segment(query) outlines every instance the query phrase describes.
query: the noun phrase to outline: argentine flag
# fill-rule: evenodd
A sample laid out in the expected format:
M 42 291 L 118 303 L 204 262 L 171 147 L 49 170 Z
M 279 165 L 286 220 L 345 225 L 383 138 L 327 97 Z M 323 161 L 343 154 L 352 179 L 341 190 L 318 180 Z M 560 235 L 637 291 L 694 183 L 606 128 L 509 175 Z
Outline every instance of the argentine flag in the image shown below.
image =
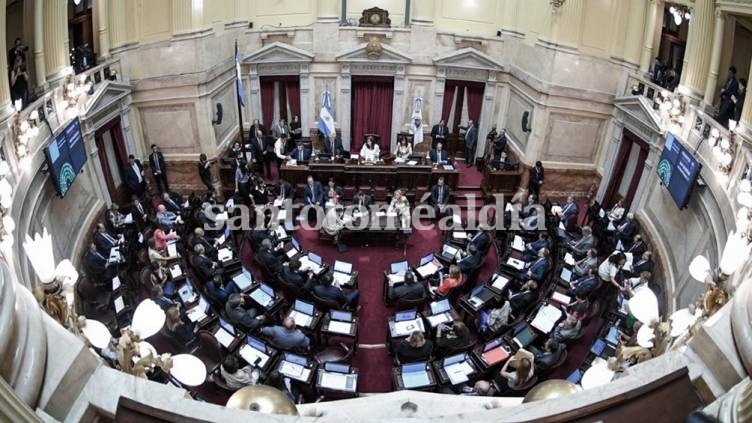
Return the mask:
M 330 93 L 328 90 L 324 92 L 322 100 L 322 105 L 319 116 L 318 128 L 325 137 L 328 137 L 335 134 L 334 118 L 333 117 L 331 111 Z
M 238 48 L 236 43 L 235 50 L 235 58 L 236 78 L 237 92 L 238 96 L 238 100 L 241 106 L 245 107 L 244 89 L 242 80 L 241 76 L 240 57 Z

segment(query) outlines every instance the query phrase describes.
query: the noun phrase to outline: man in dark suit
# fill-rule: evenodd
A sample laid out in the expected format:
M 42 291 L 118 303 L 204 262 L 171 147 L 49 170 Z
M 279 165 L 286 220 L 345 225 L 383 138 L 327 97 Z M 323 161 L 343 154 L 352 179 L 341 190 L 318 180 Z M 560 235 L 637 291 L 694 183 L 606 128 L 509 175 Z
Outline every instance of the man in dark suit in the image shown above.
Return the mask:
M 180 205 L 170 196 L 168 192 L 164 192 L 162 195 L 162 203 L 168 211 L 176 214 L 181 213 L 182 209 Z
M 465 141 L 465 159 L 468 167 L 474 166 L 478 137 L 478 133 L 473 121 L 469 119 L 467 127 L 459 127 L 465 130 L 464 143 Z
M 246 309 L 245 307 L 246 303 L 245 298 L 242 294 L 232 294 L 229 297 L 225 306 L 225 312 L 229 320 L 232 324 L 241 326 L 243 330 L 251 332 L 255 331 L 263 323 L 265 319 L 263 315 L 257 316 L 257 311 L 252 307 Z
M 119 237 L 112 235 L 107 232 L 104 224 L 98 222 L 97 227 L 97 231 L 94 237 L 94 242 L 99 252 L 106 257 L 109 257 L 110 250 L 116 246 L 120 245 L 122 241 Z
M 736 77 L 736 68 L 732 66 L 728 69 L 727 79 L 721 91 L 719 110 L 716 120 L 725 127 L 728 127 L 728 120 L 735 116 L 735 107 L 732 97 L 736 96 L 738 91 L 739 86 Z
M 159 148 L 156 144 L 152 144 L 151 147 L 152 152 L 149 156 L 149 162 L 157 187 L 160 192 L 169 192 L 169 187 L 166 172 L 166 167 L 164 158 Z
M 274 251 L 271 240 L 269 239 L 264 239 L 261 243 L 260 249 L 257 253 L 258 260 L 271 274 L 278 274 L 282 272 L 282 264 L 278 252 Z
M 434 209 L 437 215 L 449 202 L 449 188 L 445 184 L 445 180 L 443 176 L 438 178 L 437 184 L 431 189 L 430 204 Z
M 216 262 L 212 261 L 206 254 L 204 246 L 200 244 L 194 244 L 193 250 L 195 254 L 194 259 L 194 264 L 203 280 L 207 280 L 214 277 L 216 275 L 220 275 L 224 273 L 224 269 Z
M 132 200 L 130 209 L 130 213 L 135 224 L 139 231 L 142 231 L 145 226 L 147 225 L 149 216 L 148 211 L 144 206 L 136 195 L 132 195 Z
M 457 262 L 459 268 L 461 273 L 465 274 L 469 274 L 473 270 L 481 264 L 483 257 L 480 252 L 474 244 L 470 244 L 467 249 L 467 255 L 463 258 Z
M 633 262 L 631 274 L 638 275 L 644 272 L 651 272 L 652 274 L 653 269 L 652 256 L 652 252 L 648 251 L 644 251 L 639 260 L 635 258 Z
M 313 176 L 308 175 L 307 179 L 307 183 L 304 189 L 304 201 L 305 205 L 318 205 L 324 207 L 326 199 L 326 194 L 320 182 L 314 180 Z
M 299 163 L 304 163 L 310 161 L 311 153 L 310 149 L 305 148 L 305 146 L 302 142 L 297 144 L 297 148 L 290 153 L 289 158 L 295 160 Z
M 133 155 L 129 155 L 128 159 L 128 163 L 123 170 L 125 183 L 131 194 L 135 195 L 139 198 L 141 198 L 145 190 L 145 183 L 143 167 L 140 161 L 136 159 Z
M 92 280 L 97 284 L 104 283 L 111 279 L 114 275 L 114 273 L 110 268 L 106 256 L 100 253 L 96 244 L 95 243 L 91 243 L 87 252 L 84 258 L 84 268 Z
M 544 181 L 544 169 L 540 161 L 536 161 L 535 166 L 529 170 L 528 194 L 534 194 L 537 199 L 540 193 L 540 189 Z
M 588 270 L 586 275 L 576 280 L 571 282 L 569 291 L 571 295 L 581 298 L 588 297 L 597 287 L 599 283 L 598 279 L 596 276 L 596 271 L 595 267 L 590 267 Z
M 443 164 L 448 162 L 448 155 L 447 151 L 443 149 L 443 143 L 437 143 L 436 148 L 429 151 L 429 158 L 433 164 Z
M 561 218 L 561 222 L 566 222 L 570 216 L 578 216 L 579 213 L 577 204 L 574 201 L 573 196 L 569 195 L 566 202 L 562 207 Z
M 438 143 L 445 144 L 447 140 L 448 130 L 443 119 L 438 124 L 433 126 L 431 132 L 432 144 L 431 148 L 435 149 Z
M 254 138 L 258 136 L 258 132 L 260 131 L 262 135 L 266 133 L 266 129 L 265 128 L 260 122 L 258 119 L 255 119 L 250 129 L 249 134 L 251 138 Z
M 201 227 L 194 228 L 194 236 L 192 240 L 193 246 L 198 245 L 203 245 L 206 256 L 213 260 L 217 260 L 218 256 L 217 241 L 206 236 L 204 231 Z
M 481 224 L 478 231 L 471 237 L 468 244 L 468 249 L 471 244 L 482 254 L 488 251 L 491 243 L 491 238 L 488 232 L 490 230 L 489 226 L 485 224 Z
M 277 199 L 284 201 L 285 200 L 293 200 L 295 195 L 295 191 L 292 184 L 284 180 L 280 180 L 278 188 Z
M 628 213 L 625 220 L 616 227 L 616 234 L 615 234 L 617 241 L 621 241 L 623 247 L 632 237 L 633 237 L 636 231 L 636 225 L 633 213 Z
M 506 129 L 502 128 L 501 132 L 500 132 L 498 137 L 494 141 L 493 147 L 494 149 L 494 157 L 499 159 L 501 155 L 506 149 L 508 140 L 506 134 Z
M 537 259 L 539 255 L 539 251 L 543 248 L 550 249 L 550 243 L 548 234 L 545 232 L 541 232 L 537 240 L 527 244 L 524 252 L 523 253 L 523 261 L 529 262 L 533 261 Z
M 633 254 L 634 259 L 635 258 L 642 255 L 647 249 L 647 245 L 640 234 L 635 234 L 632 241 L 627 247 L 625 244 L 625 253 L 629 253 Z
M 558 363 L 567 347 L 552 339 L 548 339 L 545 343 L 541 351 L 531 346 L 531 351 L 534 355 L 535 368 L 536 372 L 550 370 Z
M 329 155 L 334 158 L 344 157 L 346 153 L 343 147 L 341 139 L 332 135 L 324 142 L 323 148 L 323 152 Z M 346 155 L 349 156 L 349 153 Z
M 333 285 L 333 277 L 328 273 L 321 278 L 321 284 L 314 286 L 314 294 L 318 297 L 323 299 L 336 301 L 343 305 L 347 305 L 353 307 L 357 305 L 359 296 L 359 292 L 356 288 L 347 293 L 344 293 L 341 288 Z
M 310 273 L 300 271 L 301 265 L 300 261 L 296 258 L 294 258 L 289 261 L 288 266 L 283 266 L 281 277 L 286 283 L 297 286 L 299 288 L 305 293 L 311 292 L 313 285 Z
M 536 281 L 530 280 L 523 285 L 520 291 L 509 295 L 509 300 L 513 315 L 517 316 L 524 311 L 531 305 L 538 300 L 537 285 Z
M 425 288 L 422 284 L 417 282 L 412 272 L 407 272 L 404 277 L 404 283 L 389 288 L 388 293 L 388 299 L 392 302 L 400 300 L 418 300 L 425 296 Z
M 530 279 L 540 283 L 543 281 L 550 268 L 550 263 L 548 259 L 549 251 L 545 248 L 541 248 L 538 252 L 538 259 L 530 264 L 527 271 L 518 273 L 517 278 L 519 280 L 526 280 Z

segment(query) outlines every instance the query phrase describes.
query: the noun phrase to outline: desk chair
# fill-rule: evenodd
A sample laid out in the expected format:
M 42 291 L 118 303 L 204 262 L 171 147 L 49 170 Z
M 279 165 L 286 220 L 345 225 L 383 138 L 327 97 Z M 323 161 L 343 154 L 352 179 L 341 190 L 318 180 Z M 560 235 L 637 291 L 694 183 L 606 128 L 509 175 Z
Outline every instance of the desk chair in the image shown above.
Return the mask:
M 427 299 L 427 295 L 424 291 L 423 297 L 416 299 L 410 299 L 400 298 L 396 300 L 395 299 L 394 308 L 397 311 L 401 311 L 415 308 L 416 309 L 421 309 L 423 305 Z
M 278 286 L 283 292 L 285 298 L 288 299 L 301 298 L 301 299 L 306 297 L 303 293 L 301 288 L 297 284 L 288 283 L 280 274 L 276 279 Z
M 351 360 L 355 352 L 357 343 L 353 347 L 349 347 L 345 344 L 341 342 L 335 345 L 329 346 L 316 353 L 313 358 L 319 366 L 329 362 L 334 363 L 349 363 Z
M 454 355 L 459 354 L 465 352 L 469 352 L 476 346 L 477 340 L 471 337 L 471 338 L 467 344 L 462 346 L 452 348 L 448 348 L 443 351 L 442 356 L 445 357 Z
M 202 361 L 206 366 L 208 374 L 214 373 L 219 367 L 222 361 L 222 357 L 221 346 L 212 333 L 206 330 L 202 330 L 197 333 L 197 348 L 193 354 Z
M 229 387 L 219 371 L 217 371 L 210 375 L 210 377 L 215 386 L 221 390 L 226 392 L 230 394 L 234 393 L 237 390 Z
M 335 300 L 322 298 L 318 296 L 312 290 L 311 294 L 313 301 L 316 306 L 316 309 L 325 312 L 329 311 L 331 309 L 347 309 L 351 308 L 346 304 L 343 304 Z

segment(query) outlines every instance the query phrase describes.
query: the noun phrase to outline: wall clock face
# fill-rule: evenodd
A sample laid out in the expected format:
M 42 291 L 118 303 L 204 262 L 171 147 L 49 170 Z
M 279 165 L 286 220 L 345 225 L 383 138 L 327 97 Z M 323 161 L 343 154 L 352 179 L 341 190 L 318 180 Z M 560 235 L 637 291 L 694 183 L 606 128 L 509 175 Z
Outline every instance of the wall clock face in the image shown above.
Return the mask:
M 381 18 L 380 15 L 376 14 L 372 14 L 370 17 L 370 22 L 373 24 L 378 24 L 381 22 Z

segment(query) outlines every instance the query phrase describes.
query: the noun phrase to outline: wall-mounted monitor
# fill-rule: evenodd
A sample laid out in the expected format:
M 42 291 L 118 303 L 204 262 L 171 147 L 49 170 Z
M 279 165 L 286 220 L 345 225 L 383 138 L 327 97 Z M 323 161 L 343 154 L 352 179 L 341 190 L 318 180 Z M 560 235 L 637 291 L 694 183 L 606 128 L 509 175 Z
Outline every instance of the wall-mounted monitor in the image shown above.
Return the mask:
M 59 196 L 65 197 L 76 177 L 83 167 L 87 159 L 86 152 L 79 119 L 75 118 L 66 125 L 53 139 L 45 150 L 45 152 L 52 181 Z
M 687 207 L 691 193 L 699 175 L 702 166 L 697 160 L 691 152 L 687 150 L 673 134 L 667 132 L 665 145 L 656 168 L 661 183 L 666 186 L 673 199 L 680 209 Z

